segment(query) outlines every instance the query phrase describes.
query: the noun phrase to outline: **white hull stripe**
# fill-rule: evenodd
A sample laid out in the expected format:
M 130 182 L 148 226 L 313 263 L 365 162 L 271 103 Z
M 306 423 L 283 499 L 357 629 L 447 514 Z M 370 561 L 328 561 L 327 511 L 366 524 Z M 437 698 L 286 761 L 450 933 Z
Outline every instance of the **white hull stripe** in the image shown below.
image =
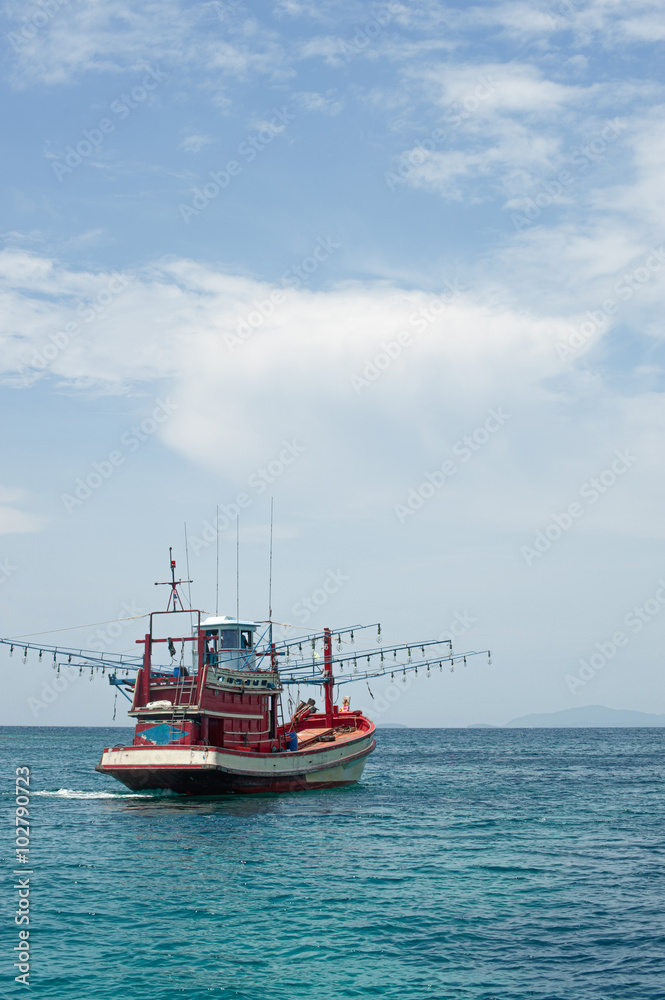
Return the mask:
M 326 748 L 324 753 L 293 752 L 284 754 L 260 755 L 251 755 L 240 752 L 233 753 L 205 748 L 152 747 L 110 750 L 103 753 L 99 768 L 104 771 L 137 770 L 209 770 L 214 769 L 234 774 L 250 776 L 287 776 L 317 771 L 336 765 L 345 765 L 366 756 L 374 747 L 374 739 L 369 736 L 350 745 Z

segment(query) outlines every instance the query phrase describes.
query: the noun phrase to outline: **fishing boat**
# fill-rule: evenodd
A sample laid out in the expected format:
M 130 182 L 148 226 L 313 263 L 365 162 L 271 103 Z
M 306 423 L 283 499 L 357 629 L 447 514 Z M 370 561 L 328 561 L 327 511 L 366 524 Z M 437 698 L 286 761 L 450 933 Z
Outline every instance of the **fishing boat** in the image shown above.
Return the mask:
M 188 796 L 283 792 L 346 786 L 359 782 L 368 757 L 376 748 L 375 725 L 361 710 L 351 710 L 346 697 L 340 709 L 336 695 L 340 686 L 373 677 L 441 668 L 478 653 L 453 653 L 450 639 L 388 645 L 381 643 L 381 625 L 357 626 L 291 635 L 276 642 L 272 623 L 216 615 L 202 618 L 202 612 L 183 603 L 179 587 L 192 581 L 176 580 L 176 564 L 170 550 L 170 592 L 166 610 L 151 612 L 139 656 L 20 643 L 26 658 L 29 649 L 52 655 L 55 670 L 78 663 L 80 670 L 109 672 L 109 682 L 132 703 L 127 714 L 136 721 L 133 743 L 104 748 L 95 770 L 118 780 L 132 790 L 168 789 Z M 378 644 L 370 648 L 356 648 L 356 634 L 376 627 Z M 323 710 L 317 710 L 314 698 L 300 699 L 301 687 L 316 686 L 323 692 Z M 282 695 L 285 691 L 296 692 L 295 700 L 289 695 L 289 718 L 283 716 Z M 17 640 L 1 639 L 13 649 Z

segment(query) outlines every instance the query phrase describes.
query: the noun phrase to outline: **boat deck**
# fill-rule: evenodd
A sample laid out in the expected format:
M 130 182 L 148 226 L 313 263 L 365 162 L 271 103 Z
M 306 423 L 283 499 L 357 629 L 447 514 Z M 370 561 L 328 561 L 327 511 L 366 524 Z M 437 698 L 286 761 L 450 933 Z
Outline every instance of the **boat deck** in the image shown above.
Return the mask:
M 298 750 L 302 750 L 319 742 L 320 738 L 334 734 L 335 737 L 334 741 L 322 740 L 322 745 L 328 743 L 332 745 L 333 743 L 338 745 L 351 740 L 362 734 L 361 730 L 354 728 L 347 732 L 337 732 L 332 728 L 320 727 L 318 728 L 309 728 L 298 730 Z

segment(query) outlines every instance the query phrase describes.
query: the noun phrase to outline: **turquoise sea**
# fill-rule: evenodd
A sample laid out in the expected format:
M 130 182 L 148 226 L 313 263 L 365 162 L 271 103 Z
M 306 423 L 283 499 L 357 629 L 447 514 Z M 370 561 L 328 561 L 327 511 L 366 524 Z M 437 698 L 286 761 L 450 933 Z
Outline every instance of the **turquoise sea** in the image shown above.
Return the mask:
M 168 794 L 132 793 L 93 770 L 102 748 L 124 739 L 124 729 L 3 728 L 1 736 L 4 837 L 3 978 L 0 995 L 81 1000 L 171 1000 L 175 997 L 245 1000 L 317 1000 L 343 998 L 486 1000 L 648 1000 L 665 997 L 665 730 L 382 730 L 361 784 L 349 789 L 227 799 L 182 799 Z M 17 944 L 14 833 L 15 768 L 31 769 L 30 988 L 14 982 L 13 947 Z

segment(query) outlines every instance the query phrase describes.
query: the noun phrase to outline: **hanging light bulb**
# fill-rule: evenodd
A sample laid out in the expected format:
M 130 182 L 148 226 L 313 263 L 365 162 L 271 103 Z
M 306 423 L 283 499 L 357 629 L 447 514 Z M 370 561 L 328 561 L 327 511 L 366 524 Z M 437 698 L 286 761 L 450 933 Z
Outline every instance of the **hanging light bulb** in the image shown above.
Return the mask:
M 42 661 L 43 653 L 43 652 L 44 651 L 40 650 L 38 659 L 40 663 Z
M 491 651 L 488 650 L 488 663 L 490 666 L 492 662 L 491 655 Z
M 390 674 L 391 682 L 394 682 L 394 674 L 392 671 Z
M 454 672 L 454 665 L 451 663 L 450 671 L 451 673 Z

